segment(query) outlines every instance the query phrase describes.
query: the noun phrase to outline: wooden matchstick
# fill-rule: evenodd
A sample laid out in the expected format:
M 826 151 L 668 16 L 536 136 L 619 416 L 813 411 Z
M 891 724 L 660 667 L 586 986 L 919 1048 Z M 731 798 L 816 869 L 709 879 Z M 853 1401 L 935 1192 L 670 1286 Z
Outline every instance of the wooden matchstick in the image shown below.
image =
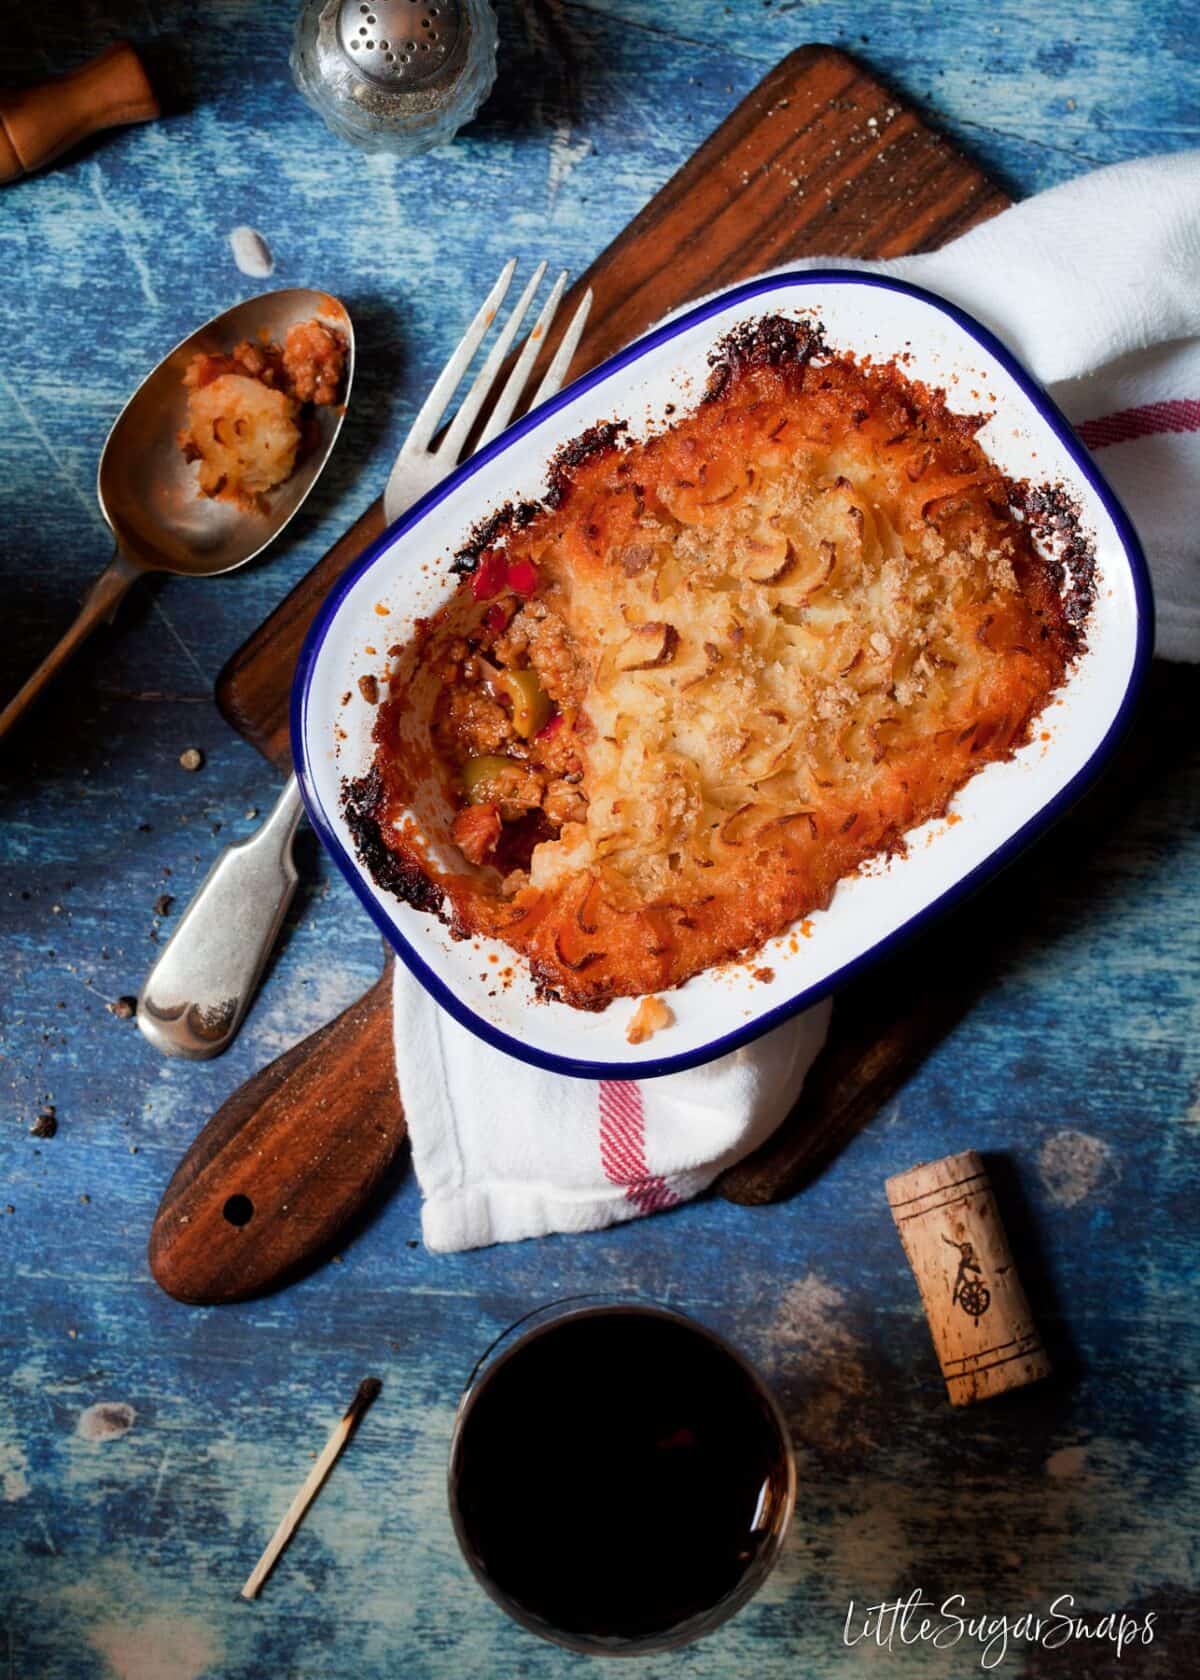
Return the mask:
M 279 1524 L 268 1545 L 241 1590 L 241 1597 L 248 1600 L 255 1598 L 321 1487 L 330 1470 L 347 1444 L 366 1411 L 380 1392 L 382 1385 L 379 1378 L 369 1377 L 361 1382 L 347 1410 L 330 1435 L 323 1449 Z

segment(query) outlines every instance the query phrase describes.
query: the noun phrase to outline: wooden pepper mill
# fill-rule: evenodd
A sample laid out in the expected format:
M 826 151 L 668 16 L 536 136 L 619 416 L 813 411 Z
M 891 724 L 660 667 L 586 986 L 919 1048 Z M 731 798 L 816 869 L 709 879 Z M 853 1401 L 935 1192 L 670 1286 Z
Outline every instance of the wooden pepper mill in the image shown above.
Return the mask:
M 918 1286 L 951 1402 L 961 1407 L 1046 1377 L 1051 1369 L 1015 1266 L 986 1170 L 978 1153 L 969 1151 L 921 1165 L 886 1181 L 887 1198 Z
M 77 70 L 28 88 L 0 92 L 0 183 L 7 184 L 37 170 L 89 136 L 106 128 L 151 120 L 158 117 L 161 110 L 136 51 L 127 43 L 118 41 Z

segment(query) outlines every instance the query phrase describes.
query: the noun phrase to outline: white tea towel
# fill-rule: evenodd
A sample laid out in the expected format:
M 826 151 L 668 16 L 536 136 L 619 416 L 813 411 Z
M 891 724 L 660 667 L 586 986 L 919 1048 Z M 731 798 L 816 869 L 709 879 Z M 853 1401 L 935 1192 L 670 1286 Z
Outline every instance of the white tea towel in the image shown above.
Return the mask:
M 1193 486 L 1200 482 L 1200 152 L 1117 165 L 1065 184 L 1009 210 L 937 252 L 858 267 L 911 280 L 963 306 L 995 331 L 1046 385 L 1094 450 L 1133 518 L 1147 550 L 1156 590 L 1159 652 L 1169 658 L 1200 659 L 1200 519 L 1193 514 Z M 508 1058 L 459 1027 L 399 964 L 395 974 L 395 1040 L 399 1081 L 409 1119 L 414 1165 L 424 1195 L 423 1232 L 430 1248 L 449 1251 L 559 1231 L 583 1231 L 662 1209 L 700 1193 L 723 1168 L 756 1148 L 784 1118 L 826 1036 L 828 1003 L 707 1067 L 658 1080 L 585 1082 L 545 1073 Z
M 700 1193 L 720 1171 L 764 1140 L 782 1120 L 826 1034 L 831 1005 L 824 1003 L 753 1045 L 698 1069 L 656 1080 L 591 1082 L 547 1073 L 494 1050 L 452 1019 L 398 963 L 394 983 L 397 1062 L 416 1172 L 423 1194 L 422 1227 L 429 1248 L 451 1251 L 559 1231 L 584 1231 L 663 1209 Z

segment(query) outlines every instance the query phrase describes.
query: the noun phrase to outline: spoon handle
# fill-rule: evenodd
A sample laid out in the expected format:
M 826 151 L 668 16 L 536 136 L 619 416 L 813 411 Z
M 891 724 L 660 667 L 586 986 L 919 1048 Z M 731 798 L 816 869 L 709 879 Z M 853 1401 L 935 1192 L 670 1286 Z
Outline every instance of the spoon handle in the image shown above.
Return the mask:
M 101 622 L 110 618 L 133 582 L 141 573 L 119 550 L 85 596 L 76 619 L 0 714 L 0 742 L 4 739 L 76 651 Z
M 166 1055 L 206 1060 L 223 1052 L 236 1035 L 298 882 L 291 847 L 303 810 L 297 779 L 290 776 L 269 816 L 253 835 L 224 849 L 216 859 L 171 938 L 147 976 L 138 1002 L 137 1022 L 144 1036 Z

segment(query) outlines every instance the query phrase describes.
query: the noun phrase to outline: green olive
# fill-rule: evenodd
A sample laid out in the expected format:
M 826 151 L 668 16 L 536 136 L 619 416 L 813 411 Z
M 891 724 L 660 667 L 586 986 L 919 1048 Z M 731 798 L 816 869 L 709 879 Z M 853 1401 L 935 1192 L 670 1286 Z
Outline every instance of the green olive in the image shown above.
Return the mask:
M 535 671 L 531 669 L 502 671 L 496 684 L 511 698 L 513 713 L 513 725 L 524 739 L 531 739 L 547 722 L 553 709 L 551 701 L 542 688 Z
M 514 767 L 513 760 L 497 755 L 481 755 L 467 760 L 462 769 L 462 781 L 469 801 L 473 804 L 489 803 L 489 789 L 497 777 L 504 775 Z

